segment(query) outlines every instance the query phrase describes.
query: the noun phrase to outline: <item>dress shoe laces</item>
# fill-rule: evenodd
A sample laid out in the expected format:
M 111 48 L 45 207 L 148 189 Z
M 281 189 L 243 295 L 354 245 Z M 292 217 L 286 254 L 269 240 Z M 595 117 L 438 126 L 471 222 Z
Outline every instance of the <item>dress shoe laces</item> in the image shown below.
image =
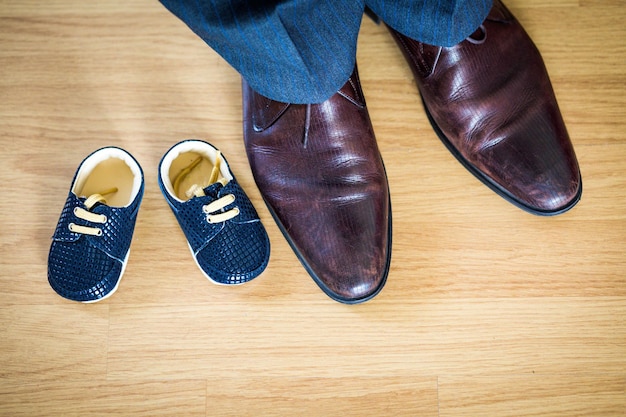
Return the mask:
M 303 137 L 303 147 L 306 148 L 308 143 L 309 134 L 311 121 L 311 104 L 307 104 L 306 106 L 305 119 L 305 125 Z
M 90 211 L 99 203 L 102 204 L 106 204 L 106 200 L 103 195 L 113 194 L 119 190 L 115 187 L 100 193 L 96 193 L 91 195 L 85 200 L 84 205 L 86 209 L 79 207 L 74 208 L 73 213 L 77 218 L 92 223 L 105 224 L 108 220 L 106 215 L 94 213 Z M 68 226 L 69 230 L 75 233 L 96 236 L 101 236 L 103 233 L 101 228 L 90 226 L 78 225 L 72 222 Z

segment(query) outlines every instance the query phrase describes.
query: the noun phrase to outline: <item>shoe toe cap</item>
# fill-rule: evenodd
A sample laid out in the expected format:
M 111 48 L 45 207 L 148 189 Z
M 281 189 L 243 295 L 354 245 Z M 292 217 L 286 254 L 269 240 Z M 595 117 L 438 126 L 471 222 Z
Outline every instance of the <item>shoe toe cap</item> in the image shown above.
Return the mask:
M 528 127 L 515 132 L 510 132 L 506 138 L 495 146 L 483 149 L 480 152 L 478 164 L 482 172 L 501 190 L 501 194 L 527 211 L 540 215 L 552 215 L 561 213 L 573 207 L 580 198 L 582 190 L 582 180 L 575 153 L 566 133 L 560 135 L 547 133 Z
M 262 273 L 268 264 L 270 251 L 269 240 L 265 231 L 260 222 L 248 224 L 230 224 L 219 234 L 198 251 L 194 256 L 199 267 L 211 281 L 221 284 L 239 284 L 250 281 Z
M 75 301 L 84 302 L 97 301 L 109 295 L 116 287 L 123 272 L 123 266 L 122 262 L 109 257 L 96 249 L 91 248 L 90 253 L 74 254 L 72 244 L 54 242 L 49 255 L 48 270 L 48 280 L 52 288 L 63 297 Z

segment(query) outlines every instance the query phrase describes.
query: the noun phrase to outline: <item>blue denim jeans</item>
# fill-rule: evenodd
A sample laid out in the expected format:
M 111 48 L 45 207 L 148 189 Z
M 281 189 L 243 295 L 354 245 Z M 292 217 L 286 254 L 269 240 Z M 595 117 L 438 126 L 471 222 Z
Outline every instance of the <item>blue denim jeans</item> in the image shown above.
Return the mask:
M 255 91 L 273 100 L 292 103 L 320 103 L 333 95 L 348 79 L 355 65 L 357 38 L 365 6 L 367 6 L 388 25 L 407 36 L 425 43 L 442 46 L 452 46 L 467 37 L 482 23 L 491 8 L 493 0 L 229 0 L 160 0 L 162 4 L 183 21 L 201 38 L 241 74 Z

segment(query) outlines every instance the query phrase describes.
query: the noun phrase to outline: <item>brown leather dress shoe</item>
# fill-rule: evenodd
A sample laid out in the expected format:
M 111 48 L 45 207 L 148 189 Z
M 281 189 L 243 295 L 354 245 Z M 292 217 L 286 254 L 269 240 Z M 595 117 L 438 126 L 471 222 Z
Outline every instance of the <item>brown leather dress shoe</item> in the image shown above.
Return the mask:
M 355 68 L 354 73 L 345 85 L 327 101 L 319 104 L 305 105 L 276 102 L 258 94 L 243 81 L 244 140 L 247 153 L 256 183 L 270 211 L 287 240 L 308 272 L 325 293 L 336 301 L 352 304 L 366 301 L 374 296 L 382 289 L 388 273 L 391 251 L 391 217 L 389 191 L 386 175 Z
M 553 215 L 567 211 L 579 201 L 582 190 L 582 182 L 576 157 L 554 95 L 552 87 L 540 53 L 517 20 L 501 2 L 496 0 L 487 18 L 477 31 L 464 41 L 450 48 L 427 45 L 408 38 L 390 28 L 413 71 L 430 121 L 440 138 L 456 158 L 472 173 L 497 193 L 514 204 L 534 214 Z

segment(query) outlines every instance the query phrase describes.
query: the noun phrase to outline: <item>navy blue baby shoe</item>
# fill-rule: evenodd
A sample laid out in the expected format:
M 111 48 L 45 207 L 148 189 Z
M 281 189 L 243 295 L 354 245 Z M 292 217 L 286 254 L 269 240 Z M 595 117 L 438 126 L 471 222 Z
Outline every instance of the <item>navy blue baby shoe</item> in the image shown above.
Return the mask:
M 216 148 L 206 142 L 198 140 L 187 140 L 174 145 L 163 157 L 159 166 L 158 182 L 163 194 L 179 223 L 185 235 L 193 257 L 199 267 L 208 279 L 218 284 L 241 284 L 251 280 L 263 272 L 269 262 L 270 248 L 269 239 L 254 207 L 230 170 L 227 161 Z
M 83 161 L 77 170 L 53 237 L 48 259 L 48 279 L 51 286 L 62 297 L 72 300 L 86 303 L 99 301 L 113 294 L 118 286 L 127 264 L 130 246 L 138 211 L 144 191 L 144 179 L 142 169 L 134 158 L 124 150 L 114 147 L 105 147 L 94 152 Z

